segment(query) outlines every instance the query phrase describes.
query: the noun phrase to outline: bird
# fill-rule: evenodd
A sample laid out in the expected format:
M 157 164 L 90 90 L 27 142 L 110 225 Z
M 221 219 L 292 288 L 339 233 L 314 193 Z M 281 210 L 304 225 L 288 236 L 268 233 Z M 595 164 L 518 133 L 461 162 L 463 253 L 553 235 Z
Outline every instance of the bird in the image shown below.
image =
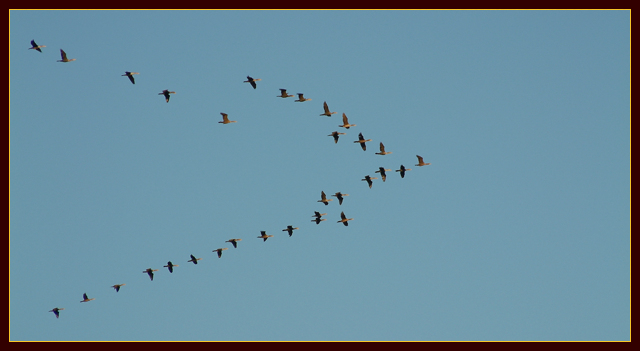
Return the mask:
M 136 72 L 132 72 L 126 71 L 124 75 L 121 76 L 127 76 L 132 83 L 133 84 L 135 84 L 135 81 L 133 75 L 136 75 L 140 73 Z
M 49 312 L 53 312 L 55 314 L 56 318 L 59 318 L 59 312 L 60 310 L 64 310 L 64 308 L 58 308 L 56 307 L 49 311 Z
M 316 219 L 311 220 L 312 222 L 316 222 L 316 224 L 318 224 L 322 221 L 323 221 L 327 220 L 319 217 L 314 218 Z
M 341 221 L 340 219 L 337 223 L 343 222 L 344 226 L 348 226 L 348 222 L 349 220 L 353 220 L 353 218 L 347 218 L 344 213 L 345 212 L 341 212 Z
M 384 145 L 381 141 L 380 144 L 380 152 L 375 153 L 378 155 L 385 155 L 393 153 L 391 152 L 386 152 L 385 149 Z
M 217 252 L 218 258 L 221 258 L 222 254 L 222 251 L 229 249 L 227 248 L 218 248 L 218 249 L 211 251 L 213 252 Z
M 262 238 L 264 242 L 265 241 L 270 237 L 273 237 L 273 235 L 268 235 L 267 236 L 266 231 L 261 231 L 260 230 L 261 234 L 262 235 L 257 238 Z
M 220 113 L 222 116 L 223 117 L 223 121 L 217 122 L 220 123 L 226 124 L 230 123 L 234 123 L 238 121 L 230 121 L 228 118 L 228 114 L 224 113 Z
M 84 302 L 88 302 L 96 299 L 94 298 L 89 299 L 86 293 L 84 293 L 83 296 L 83 300 L 79 302 L 82 302 L 80 303 Z
M 418 161 L 419 163 L 415 165 L 417 166 L 424 166 L 432 164 L 430 163 L 425 163 L 422 156 L 416 155 L 417 159 L 418 157 Z
M 255 79 L 249 76 L 247 76 L 247 81 L 243 81 L 250 83 L 253 88 L 256 89 L 257 85 L 256 86 L 256 81 L 261 81 L 261 79 Z
M 44 45 L 37 45 L 33 39 L 31 42 L 32 47 L 28 48 L 29 49 L 34 49 L 41 53 L 42 53 L 41 47 L 42 48 L 47 47 Z
M 201 258 L 197 258 L 193 255 L 191 254 L 190 256 L 191 258 L 192 259 L 186 262 L 193 262 L 194 264 L 198 264 L 197 261 L 200 260 L 201 260 Z
M 372 180 L 375 179 L 379 179 L 375 177 L 371 177 L 368 175 L 366 175 L 364 179 L 361 180 L 364 181 L 366 180 L 369 186 L 370 189 L 372 186 Z
M 321 217 L 327 214 L 328 213 L 321 213 L 317 211 L 314 211 L 314 215 L 312 217 L 320 218 Z
M 349 128 L 357 125 L 353 124 L 349 124 L 348 119 L 345 113 L 344 112 L 342 116 L 343 118 L 343 125 L 339 125 L 339 127 L 343 127 L 347 129 L 349 129 Z
M 172 264 L 172 262 L 170 261 L 168 261 L 167 265 L 166 265 L 162 267 L 167 267 L 170 273 L 173 273 L 173 267 L 178 267 L 179 265 Z
M 360 143 L 361 148 L 362 146 L 363 151 L 366 151 L 366 142 L 371 141 L 371 139 L 366 139 L 366 141 L 362 134 L 363 133 L 359 133 L 359 140 L 353 142 L 356 143 Z
M 298 100 L 295 100 L 295 102 L 299 102 L 309 101 L 313 100 L 311 99 L 304 98 L 303 93 L 299 93 L 297 94 L 298 96 Z
M 328 205 L 328 202 L 331 201 L 332 201 L 332 199 L 328 199 L 327 200 L 326 195 L 323 190 L 321 193 L 321 200 L 316 201 L 319 202 L 321 202 L 325 204 L 326 205 Z
M 119 292 L 120 287 L 125 285 L 127 284 L 117 284 L 113 286 L 112 287 L 116 290 L 114 291 Z
M 340 192 L 338 192 L 333 195 L 331 195 L 337 197 L 339 201 L 339 205 L 341 205 L 343 201 L 343 197 L 345 196 L 349 196 L 349 194 L 343 194 Z
M 69 62 L 77 60 L 75 59 L 68 59 L 66 54 L 64 50 L 60 49 L 60 53 L 61 53 L 62 60 L 58 60 L 57 62 Z
M 322 116 L 326 116 L 331 117 L 331 115 L 337 113 L 335 112 L 330 112 L 330 111 L 326 102 L 326 100 L 323 105 L 324 111 L 324 113 L 319 115 Z
M 154 276 L 153 272 L 158 271 L 156 268 L 155 270 L 153 269 L 149 268 L 142 272 L 143 273 L 147 273 L 149 276 L 152 282 Z
M 292 97 L 295 95 L 291 95 L 287 94 L 286 89 L 278 89 L 281 91 L 281 95 L 276 96 L 278 97 L 285 98 Z
M 342 133 L 335 131 L 328 135 L 329 136 L 333 136 L 335 144 L 336 142 L 337 144 L 339 137 L 339 135 L 346 135 L 346 133 Z
M 169 102 L 170 96 L 169 94 L 175 94 L 175 92 L 174 91 L 170 91 L 165 89 L 160 93 L 157 95 L 164 95 L 165 98 L 167 103 Z
M 296 230 L 300 228 L 296 227 L 295 228 L 290 225 L 288 225 L 287 228 L 282 230 L 283 231 L 287 231 L 290 237 L 292 236 L 293 232 L 293 230 Z
M 231 242 L 235 249 L 236 247 L 237 249 L 237 242 L 243 240 L 241 239 L 231 239 L 224 242 Z
M 401 164 L 400 169 L 396 170 L 396 172 L 400 172 L 401 178 L 405 178 L 404 177 L 406 171 L 410 171 L 412 169 L 407 169 L 402 165 Z
M 379 167 L 379 170 L 374 172 L 376 173 L 380 173 L 381 177 L 384 183 L 386 180 L 386 171 L 391 171 L 391 169 L 386 169 L 383 167 Z

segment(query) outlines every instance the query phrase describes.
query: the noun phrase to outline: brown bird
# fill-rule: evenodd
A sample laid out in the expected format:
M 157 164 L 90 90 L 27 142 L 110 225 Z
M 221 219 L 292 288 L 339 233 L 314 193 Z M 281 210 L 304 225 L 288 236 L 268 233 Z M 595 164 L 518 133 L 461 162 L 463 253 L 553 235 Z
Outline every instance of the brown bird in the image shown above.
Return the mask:
M 160 93 L 157 95 L 164 95 L 165 98 L 167 103 L 169 102 L 170 96 L 169 94 L 175 94 L 175 92 L 174 91 L 170 91 L 165 89 Z
M 325 194 L 323 190 L 321 193 L 321 200 L 316 201 L 319 202 L 321 202 L 325 204 L 326 205 L 328 205 L 328 202 L 333 200 L 331 199 L 327 199 Z
M 236 247 L 237 249 L 237 242 L 243 240 L 241 239 L 231 239 L 224 242 L 231 242 L 235 249 Z
M 341 220 L 338 221 L 337 223 L 343 222 L 342 223 L 346 226 L 348 226 L 348 221 L 353 220 L 353 218 L 347 218 L 344 213 L 343 211 L 341 214 Z
M 391 171 L 391 169 L 386 169 L 383 167 L 379 167 L 379 170 L 374 172 L 376 173 L 380 173 L 381 177 L 384 183 L 386 180 L 386 171 Z
M 66 53 L 65 54 L 64 50 L 60 49 L 61 55 L 62 60 L 58 60 L 57 62 L 69 62 L 77 60 L 75 59 L 68 59 Z
M 338 192 L 333 195 L 331 195 L 337 197 L 339 201 L 339 205 L 341 205 L 343 201 L 343 197 L 345 196 L 349 196 L 349 194 L 343 194 L 340 192 Z
M 222 115 L 223 119 L 224 120 L 217 123 L 221 123 L 226 124 L 238 122 L 236 121 L 230 121 L 228 118 L 228 114 L 224 113 L 219 113 Z
M 180 265 L 175 265 L 170 261 L 168 261 L 167 265 L 163 266 L 166 267 L 167 267 L 170 273 L 173 273 L 173 267 L 177 267 Z
M 41 47 L 42 48 L 47 47 L 43 45 L 37 45 L 33 39 L 31 42 L 32 47 L 28 48 L 29 49 L 34 49 L 41 53 L 42 53 Z
M 322 221 L 323 221 L 327 220 L 322 218 L 321 217 L 327 214 L 325 213 L 321 213 L 317 211 L 314 211 L 315 215 L 311 217 L 315 217 L 316 218 L 312 220 L 312 222 L 316 222 L 316 224 L 318 224 Z
M 299 93 L 297 94 L 298 96 L 298 100 L 295 100 L 295 102 L 299 102 L 309 101 L 313 100 L 311 99 L 304 98 L 303 93 Z
M 147 273 L 149 276 L 152 282 L 154 276 L 153 272 L 157 271 L 159 270 L 155 269 L 156 270 L 149 268 L 144 271 L 143 272 L 143 273 Z
M 349 124 L 348 119 L 345 113 L 344 112 L 342 116 L 343 118 L 343 125 L 339 125 L 339 127 L 343 127 L 347 129 L 349 129 L 351 127 L 357 126 L 354 124 Z
M 376 153 L 378 155 L 385 155 L 393 153 L 391 152 L 387 152 L 386 153 L 385 148 L 382 142 L 380 142 L 380 152 Z
M 222 254 L 222 251 L 229 249 L 227 248 L 218 248 L 218 249 L 211 251 L 213 252 L 217 252 L 218 258 L 221 258 Z
M 371 177 L 368 175 L 366 175 L 364 179 L 361 180 L 364 181 L 366 180 L 369 186 L 370 189 L 372 186 L 372 180 L 375 179 L 379 179 L 375 177 Z
M 119 292 L 121 286 L 127 285 L 125 284 L 117 284 L 113 286 L 112 287 L 116 290 L 114 291 Z
M 292 236 L 293 232 L 293 230 L 296 230 L 300 228 L 296 227 L 295 228 L 290 225 L 288 225 L 287 228 L 282 230 L 283 231 L 287 231 L 290 237 Z
M 405 178 L 404 177 L 406 171 L 410 171 L 412 169 L 407 169 L 402 165 L 401 164 L 400 169 L 396 170 L 396 172 L 400 172 L 401 178 Z
M 260 230 L 261 234 L 262 235 L 257 238 L 262 238 L 264 242 L 265 241 L 270 237 L 273 237 L 273 235 L 268 235 L 267 236 L 266 231 L 261 231 Z
M 198 264 L 198 262 L 196 261 L 203 259 L 201 258 L 197 258 L 193 255 L 191 254 L 190 256 L 191 258 L 192 259 L 186 262 L 193 262 L 194 264 Z
M 281 95 L 276 96 L 278 97 L 285 98 L 292 97 L 295 95 L 291 95 L 287 94 L 286 89 L 278 89 L 281 91 Z
M 55 314 L 56 318 L 59 318 L 59 312 L 60 310 L 64 310 L 64 308 L 57 308 L 57 307 L 53 309 L 48 312 L 53 312 Z
M 247 81 L 243 81 L 250 83 L 253 88 L 256 89 L 257 85 L 256 86 L 256 81 L 261 81 L 261 79 L 255 79 L 249 76 L 247 76 Z
M 127 76 L 132 83 L 135 84 L 135 81 L 133 75 L 136 75 L 140 73 L 136 72 L 132 72 L 126 71 L 124 75 L 121 76 Z
M 94 298 L 89 299 L 86 293 L 84 293 L 83 296 L 83 300 L 79 302 L 82 302 L 80 303 L 84 302 L 88 302 L 96 299 Z
M 419 163 L 415 165 L 418 166 L 424 166 L 432 164 L 430 163 L 425 163 L 423 159 L 424 158 L 418 155 L 415 156 L 419 159 L 418 160 Z
M 356 143 L 360 143 L 361 148 L 362 146 L 363 151 L 366 151 L 366 142 L 371 141 L 371 139 L 365 139 L 362 134 L 363 133 L 359 133 L 359 140 L 353 142 Z
M 332 136 L 334 138 L 334 142 L 337 143 L 339 138 L 339 135 L 346 135 L 346 133 L 340 133 L 336 131 L 333 132 L 329 135 L 327 136 Z
M 323 105 L 324 111 L 324 113 L 319 115 L 322 116 L 326 116 L 331 117 L 331 115 L 336 113 L 337 112 L 332 112 L 330 111 L 326 102 L 326 100 Z

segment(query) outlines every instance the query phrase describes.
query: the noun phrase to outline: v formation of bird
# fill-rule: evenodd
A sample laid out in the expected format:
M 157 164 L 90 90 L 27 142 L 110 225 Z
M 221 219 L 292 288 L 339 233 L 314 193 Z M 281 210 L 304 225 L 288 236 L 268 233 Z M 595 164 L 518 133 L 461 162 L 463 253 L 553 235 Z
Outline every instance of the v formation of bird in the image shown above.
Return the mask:
M 365 139 L 362 133 L 359 133 L 358 138 L 354 143 L 358 143 L 364 152 L 367 150 L 366 143 L 373 139 Z M 311 221 L 319 224 L 327 219 L 321 217 L 328 214 L 315 211 Z M 337 127 L 348 129 L 357 125 L 350 124 L 345 113 L 342 113 L 342 124 Z M 257 82 L 262 80 L 261 79 L 248 76 L 244 83 L 249 83 L 253 89 L 257 89 Z M 326 101 L 323 104 L 323 112 L 319 115 L 330 117 L 336 113 L 330 110 Z M 354 220 L 352 218 L 348 218 L 342 210 L 338 222 L 348 227 L 348 221 Z M 343 204 L 344 197 L 350 195 L 339 192 L 330 195 L 337 198 L 339 207 Z M 136 83 L 134 77 L 138 72 L 125 71 L 122 75 L 127 77 L 133 85 Z M 374 173 L 379 173 L 383 182 L 385 182 L 387 177 L 386 171 L 392 171 L 383 167 L 381 167 Z M 325 191 L 321 191 L 321 199 L 317 201 L 327 205 L 334 199 L 327 198 Z M 30 49 L 36 50 L 41 53 L 46 46 L 36 44 L 35 40 L 32 40 Z M 154 281 L 154 274 L 158 269 L 148 268 L 141 272 L 149 275 L 150 281 Z M 176 93 L 165 89 L 157 95 L 163 95 L 168 104 L 171 95 Z M 235 123 L 236 121 L 229 120 L 228 113 L 221 113 L 223 120 L 217 123 L 226 124 Z M 341 135 L 347 135 L 345 133 L 334 131 L 328 135 L 333 137 L 335 143 L 337 144 Z M 293 231 L 300 228 L 290 225 L 281 230 L 288 233 L 289 237 L 293 236 Z M 392 153 L 385 150 L 384 144 L 380 141 L 379 146 L 380 152 L 374 153 L 377 155 L 387 155 Z M 60 49 L 61 60 L 57 62 L 71 62 L 77 59 L 68 59 L 64 50 Z M 403 179 L 406 172 L 412 170 L 400 164 L 400 168 L 396 170 Z M 168 269 L 169 273 L 174 273 L 174 267 L 180 266 L 169 261 L 163 266 Z M 374 180 L 379 178 L 366 175 L 362 181 L 366 181 L 370 189 Z M 257 238 L 261 238 L 265 242 L 273 236 L 266 233 L 263 229 Z M 286 89 L 280 89 L 280 95 L 275 96 L 282 98 L 295 97 L 293 95 L 288 94 Z M 303 93 L 297 93 L 298 99 L 294 102 L 302 102 L 311 101 L 312 99 L 304 97 Z M 416 155 L 418 162 L 415 166 L 425 166 L 431 164 L 424 162 L 423 157 Z M 235 238 L 224 242 L 231 243 L 234 248 L 238 248 L 238 242 L 243 239 Z M 190 260 L 186 261 L 197 265 L 198 261 L 203 259 L 190 254 Z M 56 307 L 48 312 L 53 312 L 58 319 L 61 311 L 65 309 Z M 218 258 L 222 258 L 222 252 L 229 248 L 219 248 L 211 251 L 217 253 Z M 117 292 L 127 284 L 122 283 L 111 286 Z M 80 302 L 89 302 L 95 300 L 95 298 L 89 298 L 85 292 L 83 298 Z

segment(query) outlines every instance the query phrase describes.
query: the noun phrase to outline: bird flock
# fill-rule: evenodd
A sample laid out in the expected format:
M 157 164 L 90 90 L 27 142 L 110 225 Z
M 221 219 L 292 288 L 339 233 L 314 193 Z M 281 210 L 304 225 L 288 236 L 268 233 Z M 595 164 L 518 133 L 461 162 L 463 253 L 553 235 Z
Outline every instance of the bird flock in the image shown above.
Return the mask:
M 366 139 L 360 131 L 358 139 L 352 142 L 358 143 L 363 151 L 367 150 L 367 143 L 373 139 Z M 350 123 L 345 113 L 342 113 L 342 124 L 337 126 L 347 130 L 357 125 Z M 319 224 L 327 219 L 322 217 L 328 214 L 315 211 L 311 221 Z M 330 110 L 326 100 L 323 104 L 323 112 L 320 116 L 332 117 L 336 112 Z M 141 74 L 137 72 L 126 71 L 121 75 L 127 77 L 132 84 L 136 84 L 134 76 Z M 392 170 L 380 167 L 374 172 L 379 174 L 384 183 L 387 178 L 387 172 Z M 345 197 L 350 195 L 340 192 L 330 195 L 338 200 L 338 205 L 342 205 Z M 341 210 L 340 219 L 335 223 L 341 223 L 346 227 L 353 218 L 348 218 Z M 321 191 L 319 202 L 327 206 L 333 199 L 327 197 L 325 192 Z M 176 92 L 165 89 L 157 95 L 163 95 L 167 104 L 169 103 L 171 94 L 176 94 Z M 248 76 L 244 83 L 249 83 L 253 89 L 257 89 L 257 82 L 262 80 Z M 65 63 L 72 62 L 77 59 L 69 59 L 65 51 L 60 49 L 61 60 L 56 61 Z M 217 123 L 225 124 L 236 123 L 237 121 L 229 120 L 228 114 L 221 112 L 222 120 Z M 301 228 L 290 225 L 281 230 L 291 237 L 294 231 Z M 379 151 L 374 154 L 384 156 L 392 153 L 385 150 L 384 143 L 379 142 Z M 154 273 L 159 269 L 147 268 L 141 272 L 147 274 L 150 280 L 154 281 Z M 343 132 L 333 131 L 329 136 L 333 137 L 334 143 L 338 143 L 340 136 L 347 134 Z M 398 170 L 394 170 L 403 178 L 410 169 L 401 164 Z M 30 48 L 41 53 L 45 45 L 39 45 L 32 39 Z M 372 188 L 373 180 L 379 179 L 366 174 L 362 180 L 366 181 L 369 188 Z M 261 229 L 259 238 L 265 242 L 273 236 Z M 170 273 L 174 273 L 174 267 L 180 266 L 169 261 L 164 266 Z M 288 94 L 286 89 L 280 89 L 280 94 L 275 97 L 285 98 L 294 97 L 294 95 Z M 238 248 L 238 242 L 243 240 L 240 238 L 235 238 L 224 241 L 230 243 L 234 248 Z M 304 102 L 313 100 L 305 97 L 303 93 L 297 93 L 298 99 L 294 102 Z M 423 167 L 431 163 L 425 163 L 423 157 L 416 155 L 418 162 L 416 166 Z M 223 252 L 229 248 L 224 247 L 213 250 L 219 258 L 222 258 Z M 189 262 L 195 265 L 202 259 L 190 254 Z M 55 317 L 59 318 L 62 308 L 56 307 L 49 311 L 54 313 Z M 126 283 L 111 285 L 117 294 Z M 91 302 L 96 298 L 89 298 L 87 294 L 83 292 L 83 298 L 80 302 Z

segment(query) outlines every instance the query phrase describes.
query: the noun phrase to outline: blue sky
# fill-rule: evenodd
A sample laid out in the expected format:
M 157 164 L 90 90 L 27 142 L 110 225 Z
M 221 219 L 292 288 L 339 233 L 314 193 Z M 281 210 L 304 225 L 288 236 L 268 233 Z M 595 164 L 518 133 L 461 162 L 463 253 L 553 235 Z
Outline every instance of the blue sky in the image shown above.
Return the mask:
M 10 11 L 10 340 L 630 340 L 630 11 Z M 342 205 L 318 203 L 320 192 L 349 194 Z M 392 169 L 385 182 L 375 179 L 371 190 L 361 179 L 380 168 Z M 276 97 L 281 87 L 313 100 L 302 103 Z M 355 143 L 358 133 L 371 140 L 365 152 Z M 311 223 L 313 211 L 327 212 L 326 222 Z M 77 61 L 59 64 L 59 48 Z M 126 71 L 139 72 L 134 86 L 122 75 Z M 261 79 L 254 91 L 245 81 L 247 75 Z M 339 128 L 343 112 L 356 127 Z M 338 222 L 341 210 L 352 220 L 347 228 Z M 175 92 L 168 104 L 159 93 L 166 88 Z M 41 53 L 29 49 L 31 40 L 46 46 Z M 323 100 L 336 115 L 321 117 Z M 222 111 L 238 123 L 220 125 Z M 392 154 L 375 156 L 381 141 Z M 402 164 L 411 169 L 403 179 L 395 171 Z M 289 224 L 300 228 L 290 237 L 282 230 Z M 327 134 L 346 131 L 337 144 Z M 418 154 L 432 165 L 416 168 Z M 152 282 L 142 270 L 159 269 Z M 179 265 L 171 274 L 163 267 L 169 261 Z M 188 262 L 190 253 L 202 258 L 197 266 Z M 243 238 L 236 249 L 225 240 Z M 96 300 L 79 304 L 84 292 Z M 47 311 L 64 307 L 59 319 Z M 275 237 L 258 240 L 261 229 Z M 219 259 L 212 250 L 229 247 Z M 126 283 L 117 294 L 110 285 Z

